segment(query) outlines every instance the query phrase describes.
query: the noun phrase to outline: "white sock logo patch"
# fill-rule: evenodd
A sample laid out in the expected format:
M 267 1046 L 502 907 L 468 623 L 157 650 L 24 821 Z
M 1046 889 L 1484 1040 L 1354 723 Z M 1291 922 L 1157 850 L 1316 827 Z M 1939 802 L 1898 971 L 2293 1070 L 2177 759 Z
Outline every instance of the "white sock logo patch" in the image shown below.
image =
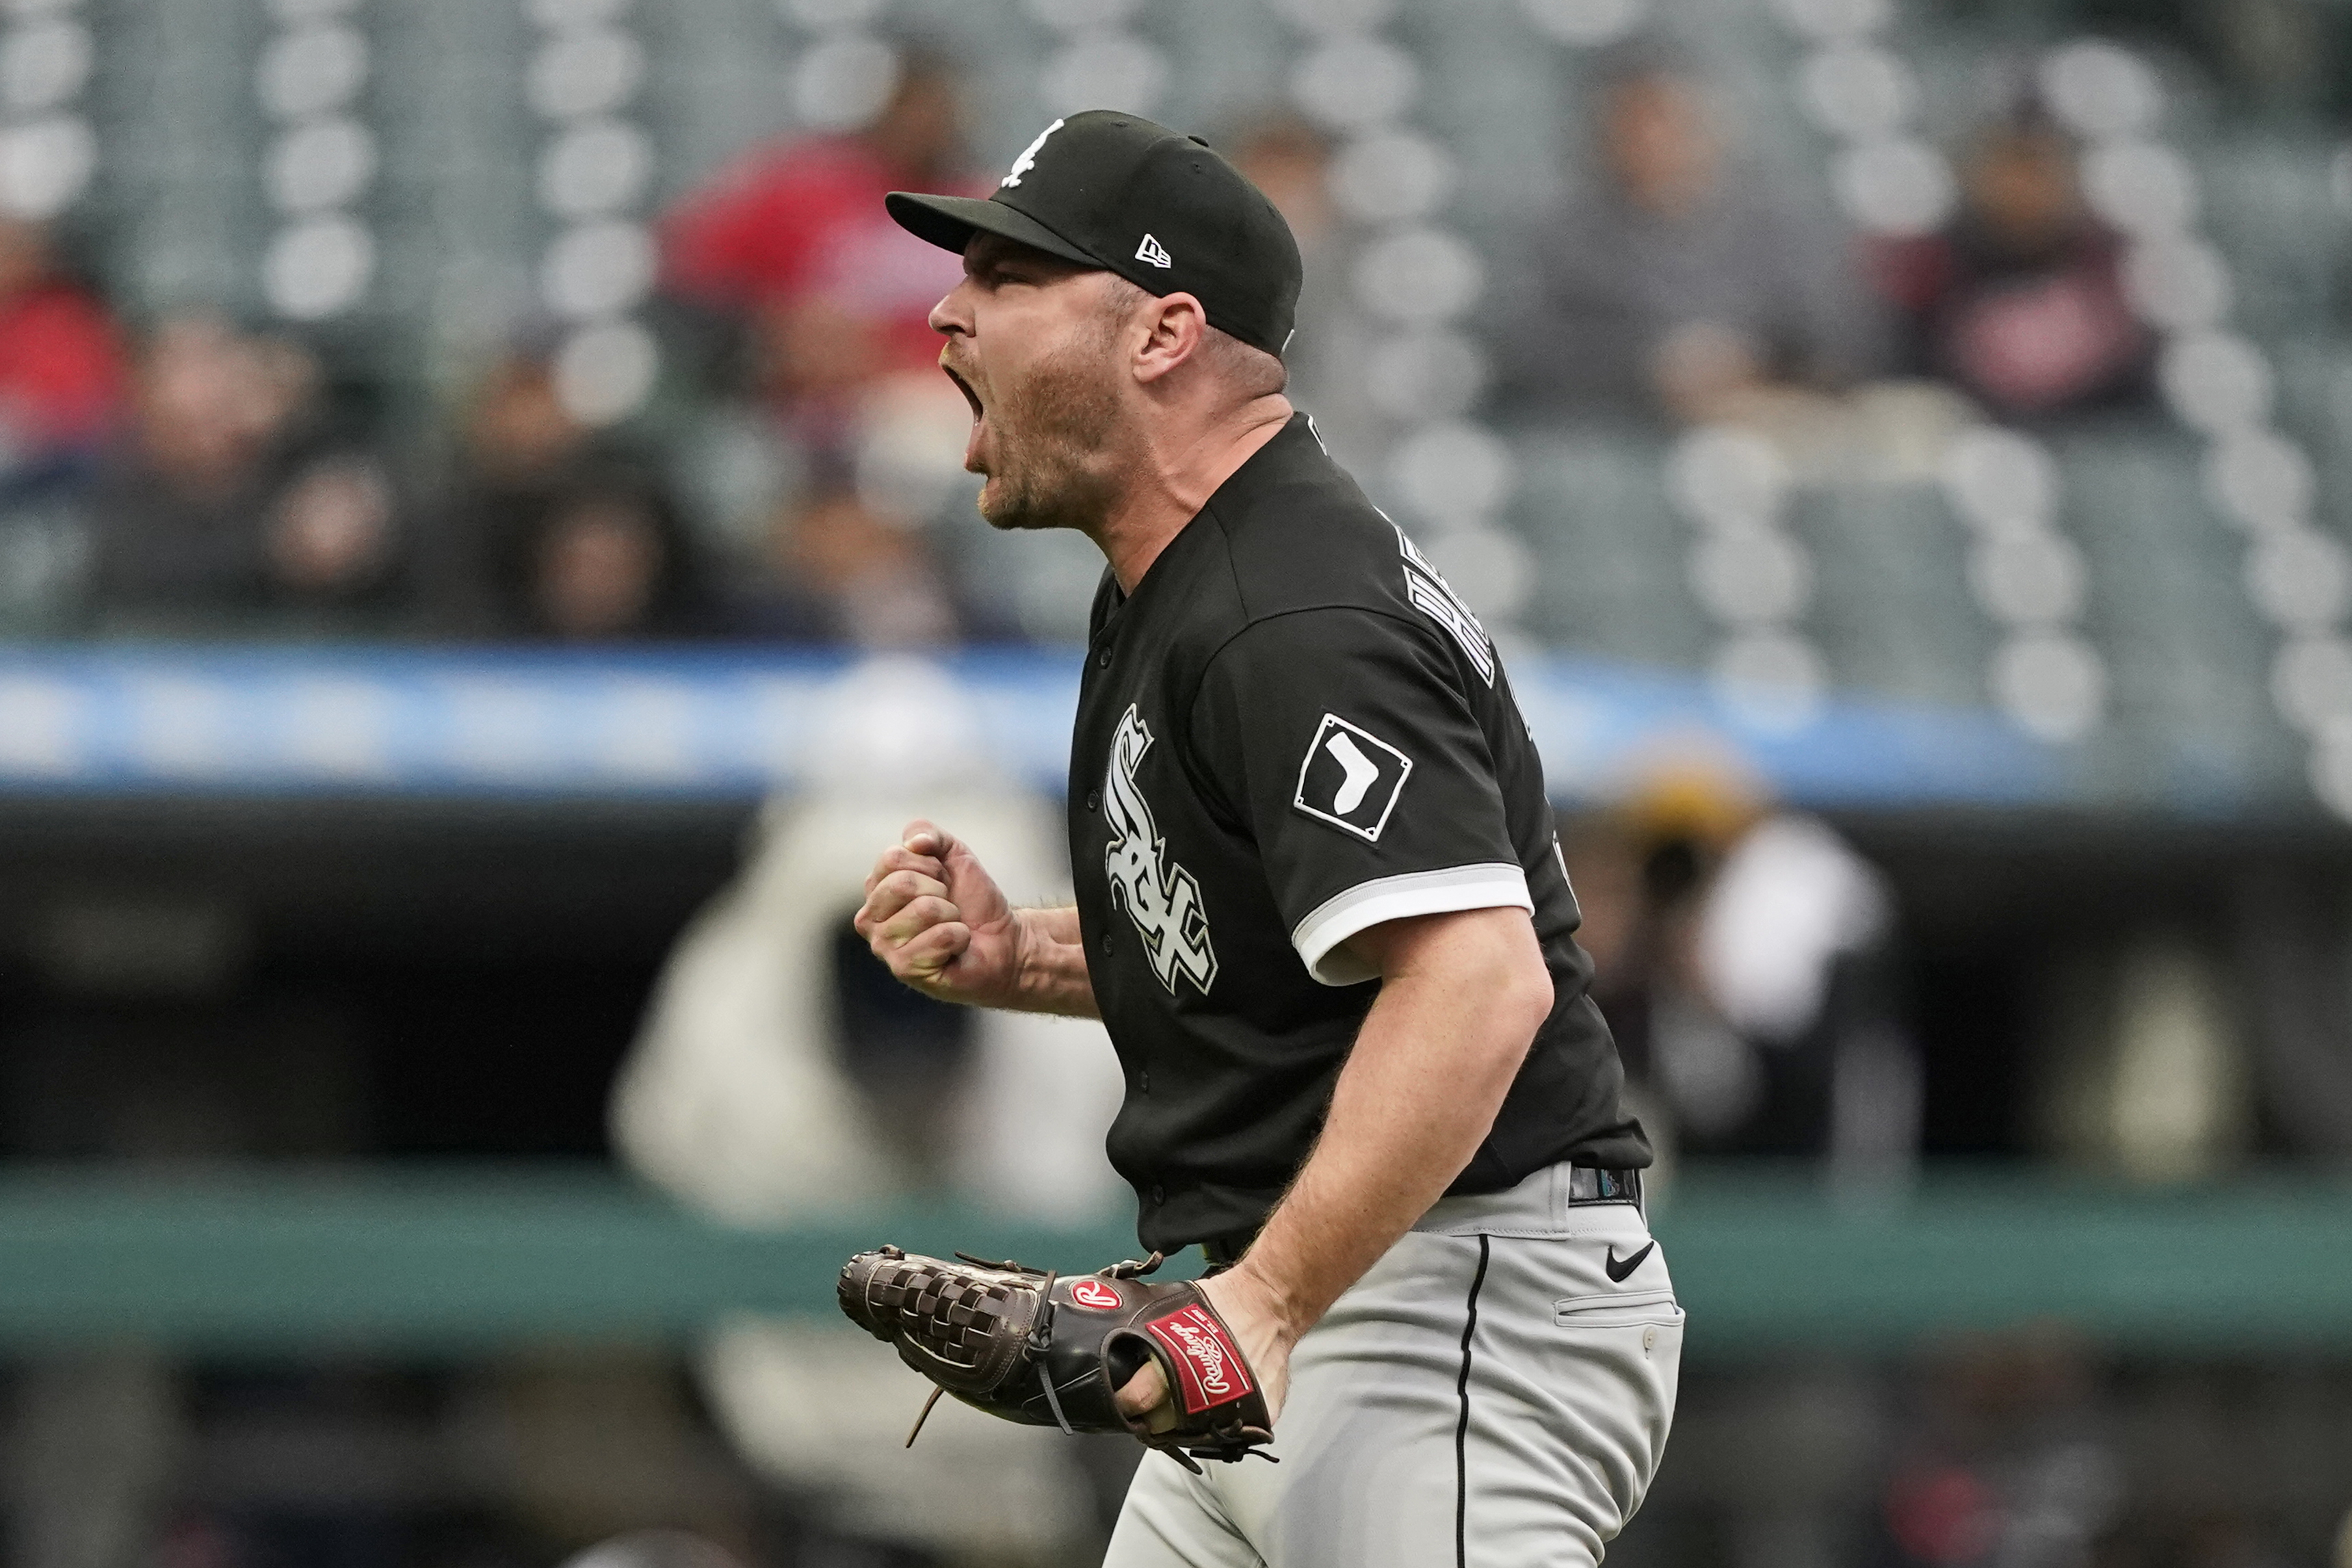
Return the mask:
M 1136 258 L 1157 268 L 1165 269 L 1172 267 L 1172 257 L 1150 232 L 1146 232 L 1135 255 Z
M 1341 763 L 1347 774 L 1335 795 L 1333 805 L 1335 812 L 1343 816 L 1356 810 L 1381 773 L 1380 768 L 1367 758 L 1345 731 L 1333 731 L 1324 744 L 1324 749 Z
M 1376 843 L 1400 797 L 1413 763 L 1402 751 L 1351 722 L 1327 712 L 1318 725 L 1300 770 L 1293 805 L 1299 812 Z

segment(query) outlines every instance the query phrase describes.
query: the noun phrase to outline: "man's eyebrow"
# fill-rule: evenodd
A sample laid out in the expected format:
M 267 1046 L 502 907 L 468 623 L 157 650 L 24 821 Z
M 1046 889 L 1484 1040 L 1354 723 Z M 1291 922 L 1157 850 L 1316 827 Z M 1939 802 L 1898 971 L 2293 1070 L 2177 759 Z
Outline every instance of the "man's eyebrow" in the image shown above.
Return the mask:
M 964 269 L 968 276 L 977 279 L 1003 269 L 1013 258 L 1003 247 L 986 245 L 965 254 Z

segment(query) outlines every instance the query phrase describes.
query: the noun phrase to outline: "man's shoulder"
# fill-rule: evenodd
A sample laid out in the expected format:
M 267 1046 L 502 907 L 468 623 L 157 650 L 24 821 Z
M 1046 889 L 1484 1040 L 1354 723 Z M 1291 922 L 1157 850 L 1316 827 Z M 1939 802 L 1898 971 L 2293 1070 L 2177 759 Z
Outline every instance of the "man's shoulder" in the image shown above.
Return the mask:
M 1220 491 L 1209 506 L 1232 574 L 1239 628 L 1275 617 L 1321 608 L 1349 608 L 1385 614 L 1406 613 L 1403 535 L 1324 449 L 1309 421 L 1301 417 L 1265 449 L 1238 483 Z

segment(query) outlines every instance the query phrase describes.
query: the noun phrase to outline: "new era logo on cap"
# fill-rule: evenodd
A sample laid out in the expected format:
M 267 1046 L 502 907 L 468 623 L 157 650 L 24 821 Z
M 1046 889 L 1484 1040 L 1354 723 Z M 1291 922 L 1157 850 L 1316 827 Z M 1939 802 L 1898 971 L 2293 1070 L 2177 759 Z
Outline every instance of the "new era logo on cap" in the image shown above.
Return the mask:
M 1361 727 L 1327 712 L 1317 730 L 1301 767 L 1293 806 L 1303 813 L 1374 843 L 1378 840 L 1398 800 L 1413 763 L 1403 752 Z
M 1173 258 L 1154 237 L 1147 232 L 1144 236 L 1135 254 L 1137 259 L 1163 269 L 1173 267 Z

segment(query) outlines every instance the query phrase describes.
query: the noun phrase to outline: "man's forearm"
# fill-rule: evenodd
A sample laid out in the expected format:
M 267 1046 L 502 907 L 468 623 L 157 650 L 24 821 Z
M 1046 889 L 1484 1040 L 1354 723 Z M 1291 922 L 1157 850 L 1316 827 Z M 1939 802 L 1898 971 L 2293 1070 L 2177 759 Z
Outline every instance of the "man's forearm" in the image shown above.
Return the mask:
M 1024 908 L 1013 911 L 1020 931 L 1017 970 L 1013 995 L 1002 1005 L 1012 1010 L 1099 1019 L 1075 906 L 1049 908 Z
M 1440 950 L 1385 980 L 1337 1084 L 1324 1130 L 1307 1161 L 1239 1268 L 1296 1335 L 1306 1331 L 1444 1194 L 1486 1137 L 1549 1003 L 1549 976 L 1538 994 L 1522 968 L 1462 964 Z

